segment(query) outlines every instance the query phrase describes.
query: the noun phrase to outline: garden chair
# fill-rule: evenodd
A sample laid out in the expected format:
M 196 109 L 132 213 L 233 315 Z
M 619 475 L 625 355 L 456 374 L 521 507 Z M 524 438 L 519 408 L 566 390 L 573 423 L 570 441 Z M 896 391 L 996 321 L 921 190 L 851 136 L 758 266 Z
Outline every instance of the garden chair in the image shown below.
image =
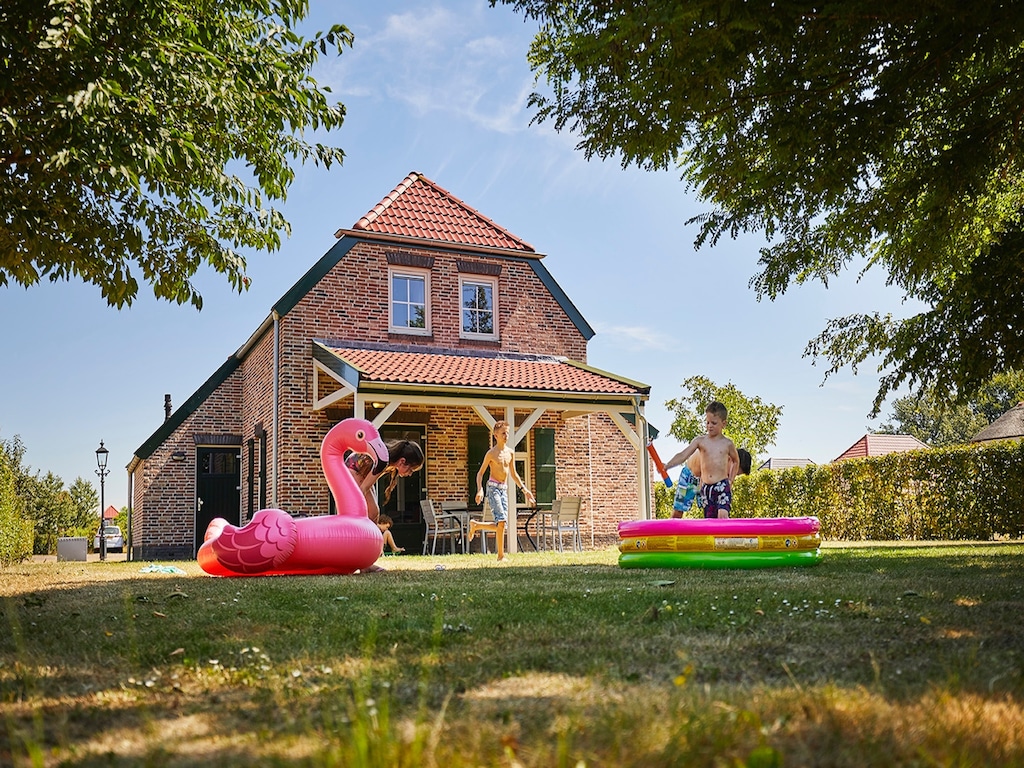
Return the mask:
M 552 550 L 557 546 L 558 551 L 564 552 L 563 535 L 567 533 L 571 535 L 574 551 L 582 551 L 582 542 L 579 525 L 579 517 L 581 506 L 582 497 L 564 497 L 554 500 L 550 511 L 542 512 L 539 534 L 541 549 L 547 548 L 547 536 L 550 531 L 552 538 Z
M 462 551 L 465 555 L 467 539 L 467 525 L 463 516 L 453 513 L 439 512 L 435 510 L 434 502 L 430 499 L 423 499 L 421 503 L 421 511 L 426 527 L 423 549 L 423 555 L 427 554 L 428 541 L 431 548 L 431 555 L 436 554 L 436 544 L 439 536 L 447 536 L 450 542 L 451 552 L 455 552 L 456 539 L 461 541 Z

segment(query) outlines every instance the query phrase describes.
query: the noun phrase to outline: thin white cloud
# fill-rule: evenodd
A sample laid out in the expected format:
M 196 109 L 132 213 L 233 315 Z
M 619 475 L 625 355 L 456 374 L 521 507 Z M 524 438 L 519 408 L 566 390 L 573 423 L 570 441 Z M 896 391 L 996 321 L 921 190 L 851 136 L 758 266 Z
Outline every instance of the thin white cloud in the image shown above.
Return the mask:
M 654 329 L 644 326 L 633 326 L 596 324 L 595 330 L 605 341 L 613 346 L 637 349 L 666 350 L 672 348 L 672 338 Z
M 416 117 L 437 113 L 470 122 L 491 131 L 508 134 L 524 131 L 530 126 L 526 104 L 534 82 L 525 58 L 531 34 L 526 25 L 508 28 L 505 34 L 494 34 L 493 27 L 500 27 L 500 17 L 492 10 L 475 3 L 460 12 L 441 6 L 424 6 L 387 16 L 383 27 L 365 32 L 357 31 L 355 45 L 340 58 L 327 63 L 318 73 L 319 79 L 343 99 L 386 98 L 406 105 Z

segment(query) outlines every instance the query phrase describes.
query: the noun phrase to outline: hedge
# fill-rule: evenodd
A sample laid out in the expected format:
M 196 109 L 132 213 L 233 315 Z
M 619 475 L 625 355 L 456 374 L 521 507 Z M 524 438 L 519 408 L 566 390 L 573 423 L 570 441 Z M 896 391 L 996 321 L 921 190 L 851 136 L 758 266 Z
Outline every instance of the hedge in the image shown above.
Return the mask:
M 1024 533 L 1024 439 L 986 444 L 922 450 L 780 470 L 762 470 L 738 478 L 734 486 L 733 517 L 773 517 L 814 515 L 820 519 L 822 538 L 836 540 L 987 540 L 1000 535 L 1019 537 Z

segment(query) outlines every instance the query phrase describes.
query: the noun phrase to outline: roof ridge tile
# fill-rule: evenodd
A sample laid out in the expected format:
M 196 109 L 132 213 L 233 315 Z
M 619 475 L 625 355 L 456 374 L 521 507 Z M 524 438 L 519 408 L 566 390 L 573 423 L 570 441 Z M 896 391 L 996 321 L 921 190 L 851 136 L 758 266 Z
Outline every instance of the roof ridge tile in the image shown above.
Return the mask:
M 412 172 L 379 203 L 353 225 L 353 229 L 382 234 L 399 234 L 464 245 L 486 246 L 519 251 L 535 252 L 533 246 L 496 223 L 439 185 L 417 172 Z

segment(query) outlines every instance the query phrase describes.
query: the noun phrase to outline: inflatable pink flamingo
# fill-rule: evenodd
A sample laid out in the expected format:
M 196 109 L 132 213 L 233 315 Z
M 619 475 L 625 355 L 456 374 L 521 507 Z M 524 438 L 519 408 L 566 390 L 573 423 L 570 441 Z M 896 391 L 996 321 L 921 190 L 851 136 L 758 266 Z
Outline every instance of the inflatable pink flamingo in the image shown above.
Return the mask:
M 322 467 L 337 506 L 337 514 L 298 519 L 279 509 L 259 510 L 246 525 L 239 528 L 220 518 L 211 521 L 197 556 L 201 568 L 207 573 L 218 576 L 244 576 L 298 574 L 349 574 L 369 567 L 380 557 L 383 547 L 383 538 L 378 526 L 368 519 L 365 497 L 344 462 L 346 450 L 369 454 L 377 460 L 377 469 L 388 462 L 388 451 L 375 427 L 367 420 L 349 418 L 334 426 L 324 438 L 321 448 Z

